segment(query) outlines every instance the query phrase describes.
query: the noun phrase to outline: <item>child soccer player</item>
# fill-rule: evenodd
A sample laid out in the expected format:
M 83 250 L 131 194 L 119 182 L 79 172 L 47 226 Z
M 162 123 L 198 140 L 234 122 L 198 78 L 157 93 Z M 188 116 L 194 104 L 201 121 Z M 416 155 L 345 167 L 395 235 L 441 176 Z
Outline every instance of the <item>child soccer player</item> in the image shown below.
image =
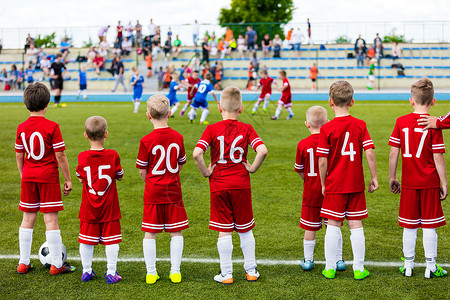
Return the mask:
M 266 112 L 269 104 L 269 99 L 271 95 L 272 91 L 272 83 L 276 84 L 272 77 L 268 77 L 267 72 L 266 70 L 262 70 L 261 73 L 261 77 L 262 77 L 259 82 L 256 90 L 258 90 L 260 86 L 262 86 L 261 93 L 257 101 L 254 106 L 251 114 L 254 115 L 256 112 L 261 102 L 264 101 L 263 110 L 263 112 Z
M 444 156 L 445 148 L 441 129 L 431 130 L 425 130 L 417 121 L 421 115 L 428 115 L 430 109 L 435 103 L 433 84 L 428 78 L 423 78 L 411 85 L 411 94 L 410 103 L 414 108 L 414 112 L 398 118 L 393 132 L 389 140 L 389 145 L 391 146 L 389 162 L 389 179 L 391 191 L 396 194 L 401 192 L 399 214 L 399 224 L 403 228 L 403 250 L 405 261 L 400 270 L 402 274 L 408 277 L 412 276 L 414 266 L 415 250 L 417 235 L 417 229 L 421 226 L 423 233 L 423 243 L 426 261 L 425 278 L 445 277 L 448 273 L 436 264 L 438 237 L 435 229 L 446 224 L 442 208 L 441 201 L 445 199 L 448 193 L 446 166 Z M 397 162 L 401 150 L 402 160 L 402 173 L 401 188 L 396 176 Z
M 82 65 L 79 72 L 79 81 L 78 79 L 79 85 L 79 89 L 77 93 L 77 99 L 79 98 L 80 94 L 83 94 L 83 99 L 87 99 L 87 81 L 86 66 Z
M 76 172 L 79 181 L 83 183 L 83 189 L 79 217 L 80 221 L 79 248 L 83 270 L 81 281 L 86 282 L 90 280 L 96 275 L 92 268 L 94 245 L 104 244 L 107 260 L 107 269 L 106 278 L 108 284 L 115 284 L 123 279 L 116 271 L 119 245 L 122 239 L 120 221 L 121 216 L 116 184 L 116 179 L 120 181 L 123 177 L 123 171 L 118 153 L 111 149 L 104 149 L 104 143 L 108 135 L 106 119 L 99 116 L 94 116 L 87 119 L 85 123 L 85 136 L 89 141 L 91 150 L 81 152 L 78 157 L 78 165 Z
M 178 79 L 178 75 L 177 73 L 173 73 L 172 75 L 172 79 L 170 85 L 169 93 L 167 96 L 170 102 L 171 112 L 171 117 L 174 117 L 174 115 L 178 108 L 180 104 L 179 101 L 176 96 L 177 90 L 179 90 L 179 84 L 177 83 Z
M 142 96 L 144 85 L 144 78 L 139 72 L 139 68 L 135 67 L 131 70 L 133 70 L 134 74 L 131 80 L 131 84 L 133 87 L 133 97 L 134 109 L 133 113 L 138 113 L 140 104 L 140 101 Z
M 18 126 L 15 145 L 17 164 L 21 179 L 21 195 L 19 210 L 23 212 L 23 219 L 19 231 L 20 260 L 16 270 L 20 274 L 28 273 L 31 269 L 30 257 L 33 229 L 38 211 L 43 212 L 46 229 L 46 237 L 52 261 L 50 271 L 51 275 L 73 272 L 76 268 L 62 262 L 62 242 L 60 230 L 58 224 L 58 212 L 63 210 L 59 180 L 58 164 L 61 169 L 65 178 L 64 187 L 64 196 L 68 195 L 72 189 L 69 167 L 65 151 L 65 145 L 58 124 L 44 118 L 50 99 L 50 91 L 43 83 L 32 83 L 24 90 L 24 104 L 30 112 L 30 117 L 24 122 Z
M 26 73 L 27 79 L 27 83 L 30 84 L 34 82 L 33 73 L 34 75 L 34 70 L 32 69 L 32 65 L 29 65 L 27 70 Z
M 342 222 L 347 219 L 351 234 L 350 238 L 353 252 L 353 263 L 354 279 L 361 280 L 369 276 L 369 272 L 364 268 L 365 242 L 362 220 L 368 217 L 364 192 L 365 188 L 362 161 L 362 153 L 364 149 L 371 175 L 368 191 L 371 193 L 378 189 L 378 184 L 374 146 L 367 129 L 364 121 L 352 117 L 349 113 L 349 109 L 354 103 L 352 85 L 346 81 L 337 81 L 331 85 L 329 93 L 330 97 L 329 103 L 335 114 L 335 118 L 321 127 L 316 154 L 319 158 L 319 170 L 324 198 L 320 216 L 329 219 L 325 237 L 325 248 L 326 266 L 322 273 L 326 278 L 331 279 L 335 278 L 336 270 L 336 263 L 339 246 L 339 242 L 342 238 L 341 230 Z
M 377 59 L 376 58 L 372 58 L 370 61 L 369 75 L 368 76 L 369 82 L 366 89 L 371 90 L 373 89 L 373 84 L 375 80 L 374 72 L 376 63 L 377 63 Z
M 316 84 L 317 76 L 319 73 L 319 72 L 316 66 L 316 63 L 313 63 L 313 65 L 310 69 L 310 76 L 312 83 L 312 89 L 313 91 L 316 90 Z
M 153 284 L 160 278 L 156 269 L 156 235 L 164 230 L 170 233 L 171 238 L 170 247 L 171 270 L 169 276 L 172 283 L 181 283 L 181 275 L 180 268 L 183 249 L 183 237 L 181 231 L 189 227 L 186 213 L 183 203 L 179 172 L 186 161 L 185 149 L 182 135 L 168 126 L 168 120 L 170 113 L 169 101 L 165 96 L 158 94 L 150 97 L 147 103 L 147 116 L 154 126 L 154 130 L 141 139 L 136 165 L 142 178 L 145 182 L 144 201 L 144 213 L 142 225 L 142 231 L 146 232 L 143 242 L 143 251 L 147 270 L 146 283 Z
M 194 160 L 202 175 L 209 178 L 210 185 L 211 209 L 209 228 L 219 232 L 217 245 L 220 259 L 221 273 L 213 277 L 215 281 L 224 284 L 233 284 L 232 252 L 233 248 L 232 239 L 232 233 L 235 229 L 239 234 L 244 258 L 244 267 L 248 281 L 257 281 L 260 275 L 256 269 L 255 250 L 255 241 L 252 231 L 254 224 L 252 208 L 251 189 L 249 173 L 253 173 L 257 171 L 263 162 L 268 152 L 266 147 L 251 125 L 238 122 L 238 116 L 243 110 L 242 100 L 240 90 L 235 87 L 228 87 L 223 90 L 219 108 L 223 121 L 207 126 L 196 146 L 193 153 Z M 252 165 L 247 160 L 248 144 L 252 147 L 257 153 Z M 211 164 L 206 168 L 203 156 L 210 145 L 211 147 Z
M 281 98 L 278 102 L 278 106 L 276 110 L 275 114 L 272 118 L 272 120 L 278 120 L 279 117 L 281 113 L 283 106 L 285 107 L 289 114 L 289 116 L 285 119 L 291 119 L 295 115 L 294 114 L 291 107 L 292 107 L 292 103 L 291 99 L 292 97 L 290 84 L 286 76 L 286 71 L 283 70 L 279 72 L 280 76 L 280 80 L 281 79 L 283 83 L 281 88 L 278 89 L 282 92 L 282 94 Z
M 201 107 L 202 109 L 202 114 L 200 120 L 200 124 L 210 124 L 205 120 L 209 113 L 207 98 L 208 93 L 212 92 L 211 93 L 215 99 L 216 102 L 218 102 L 217 98 L 215 94 L 213 85 L 210 82 L 212 78 L 211 73 L 207 73 L 204 80 L 197 84 L 196 85 L 197 91 L 194 98 L 193 102 L 191 106 L 191 109 L 188 114 L 189 119 L 192 124 L 197 115 L 196 110 Z M 191 90 L 191 95 L 193 92 Z
M 187 88 L 187 101 L 180 113 L 180 116 L 183 116 L 185 112 L 191 104 L 194 98 L 197 91 L 197 87 L 196 89 L 197 84 L 201 82 L 201 80 L 199 77 L 199 72 L 195 70 L 196 71 L 193 71 L 191 76 L 186 79 L 182 84 L 186 86 Z
M 314 265 L 314 257 L 315 239 L 316 231 L 320 230 L 322 226 L 322 219 L 320 216 L 320 212 L 323 200 L 322 188 L 320 178 L 318 174 L 318 159 L 316 151 L 319 140 L 320 129 L 327 121 L 327 113 L 326 109 L 320 106 L 313 106 L 306 111 L 306 120 L 305 124 L 311 133 L 310 136 L 300 141 L 297 146 L 297 152 L 296 157 L 295 170 L 304 181 L 303 195 L 300 225 L 305 231 L 303 244 L 304 248 L 304 258 L 300 264 L 303 270 L 308 271 L 313 269 Z M 345 269 L 345 264 L 342 258 L 342 239 L 339 239 L 338 252 L 336 260 L 336 269 L 340 271 Z

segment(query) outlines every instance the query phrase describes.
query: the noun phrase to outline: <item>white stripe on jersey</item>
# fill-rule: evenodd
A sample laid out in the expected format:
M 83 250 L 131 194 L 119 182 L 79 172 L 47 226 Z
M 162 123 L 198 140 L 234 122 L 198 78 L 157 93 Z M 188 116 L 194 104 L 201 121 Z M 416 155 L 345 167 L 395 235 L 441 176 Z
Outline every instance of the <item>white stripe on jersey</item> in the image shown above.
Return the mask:
M 122 168 L 120 171 L 116 172 L 116 175 L 120 176 L 124 174 L 124 170 Z
M 186 160 L 186 155 L 184 156 L 177 161 L 180 163 L 187 161 Z
M 53 147 L 54 149 L 64 147 L 65 146 L 64 142 L 60 142 L 60 143 L 53 144 Z
M 395 144 L 399 144 L 400 145 L 401 144 L 400 139 L 394 138 L 395 137 L 390 137 L 389 141 Z
M 137 164 L 141 166 L 148 166 L 148 162 L 146 162 L 142 161 L 138 159 L 136 160 L 136 164 Z
M 15 142 L 15 148 L 19 150 L 25 149 L 24 148 L 24 146 L 23 145 L 17 144 Z
M 250 143 L 253 149 L 254 147 L 254 145 L 259 142 L 263 142 L 262 141 L 260 138 L 256 138 Z
M 374 144 L 372 140 L 367 140 L 363 142 L 363 147 L 365 147 L 371 144 L 373 145 Z
M 304 165 L 300 165 L 296 163 L 295 164 L 295 169 L 299 169 L 300 170 L 304 169 Z
M 199 140 L 198 143 L 199 144 L 203 145 L 206 149 L 210 146 L 209 145 L 206 141 L 202 140 Z

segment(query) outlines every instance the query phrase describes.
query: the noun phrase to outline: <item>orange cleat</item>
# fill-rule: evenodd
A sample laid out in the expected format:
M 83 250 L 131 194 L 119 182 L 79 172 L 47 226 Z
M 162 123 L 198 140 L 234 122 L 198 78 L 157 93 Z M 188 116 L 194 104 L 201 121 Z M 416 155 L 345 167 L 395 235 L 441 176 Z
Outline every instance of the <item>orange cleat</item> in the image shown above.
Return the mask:
M 17 266 L 17 273 L 21 274 L 25 274 L 29 272 L 30 272 L 33 267 L 30 262 L 29 266 L 22 263 Z
M 51 265 L 50 272 L 51 275 L 56 275 L 61 274 L 74 272 L 76 268 L 74 266 L 70 266 L 68 263 L 64 263 L 60 268 L 57 268 L 53 265 Z

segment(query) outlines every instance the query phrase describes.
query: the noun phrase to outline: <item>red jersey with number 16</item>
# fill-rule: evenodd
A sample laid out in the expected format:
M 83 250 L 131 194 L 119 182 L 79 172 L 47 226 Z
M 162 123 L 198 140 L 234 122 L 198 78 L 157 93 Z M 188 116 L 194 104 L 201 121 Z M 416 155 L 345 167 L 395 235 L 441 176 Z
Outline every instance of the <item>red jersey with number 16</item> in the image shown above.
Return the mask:
M 319 143 L 317 149 L 317 157 L 328 157 L 327 168 L 327 172 L 325 184 L 325 194 L 355 193 L 365 191 L 365 186 L 362 162 L 362 151 L 375 148 L 374 144 L 367 130 L 366 123 L 349 115 L 348 116 L 336 117 L 331 121 L 322 126 L 320 132 Z
M 234 189 L 247 189 L 251 188 L 249 174 L 242 162 L 247 160 L 248 144 L 256 151 L 257 147 L 264 144 L 258 135 L 251 125 L 240 122 L 237 120 L 223 120 L 223 121 L 207 126 L 196 146 L 205 151 L 211 146 L 211 163 L 216 166 L 210 178 L 210 192 Z

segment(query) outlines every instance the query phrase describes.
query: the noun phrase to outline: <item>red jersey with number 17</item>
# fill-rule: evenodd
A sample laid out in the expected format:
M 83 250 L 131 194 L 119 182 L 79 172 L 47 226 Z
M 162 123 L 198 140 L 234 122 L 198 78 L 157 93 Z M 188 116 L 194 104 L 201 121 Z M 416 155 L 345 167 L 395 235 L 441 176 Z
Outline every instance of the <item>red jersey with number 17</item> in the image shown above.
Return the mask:
M 255 150 L 263 143 L 256 132 L 251 125 L 240 122 L 237 120 L 223 120 L 223 121 L 207 126 L 196 146 L 205 151 L 211 146 L 211 163 L 217 165 L 209 179 L 211 192 L 234 189 L 247 189 L 251 188 L 250 177 L 248 172 L 242 162 L 247 160 L 248 144 Z
M 362 151 L 375 148 L 374 144 L 367 130 L 366 123 L 349 115 L 348 116 L 336 117 L 331 121 L 322 126 L 320 132 L 319 143 L 317 149 L 317 157 L 328 157 L 327 168 L 327 172 L 325 184 L 325 193 L 330 194 L 353 193 L 365 191 L 365 186 L 362 162 Z

